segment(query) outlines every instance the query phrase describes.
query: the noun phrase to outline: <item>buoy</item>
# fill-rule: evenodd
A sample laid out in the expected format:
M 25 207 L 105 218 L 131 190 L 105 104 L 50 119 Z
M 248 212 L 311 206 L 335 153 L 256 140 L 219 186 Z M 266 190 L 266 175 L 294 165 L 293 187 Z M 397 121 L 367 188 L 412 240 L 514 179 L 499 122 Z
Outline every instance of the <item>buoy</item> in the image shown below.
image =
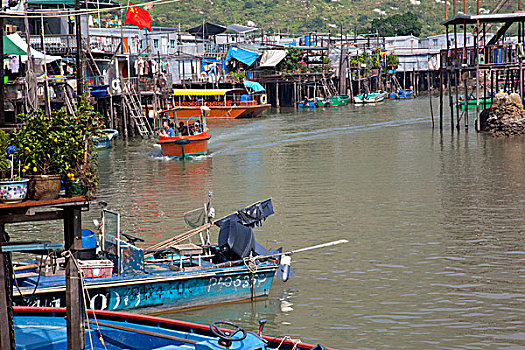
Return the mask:
M 119 93 L 121 92 L 120 81 L 119 79 L 114 79 L 112 82 L 112 87 L 113 91 Z
M 291 256 L 284 255 L 281 259 L 282 279 L 285 282 L 289 279 L 290 275 Z
M 267 102 L 267 96 L 266 94 L 262 94 L 260 98 L 261 105 L 262 104 L 266 104 Z

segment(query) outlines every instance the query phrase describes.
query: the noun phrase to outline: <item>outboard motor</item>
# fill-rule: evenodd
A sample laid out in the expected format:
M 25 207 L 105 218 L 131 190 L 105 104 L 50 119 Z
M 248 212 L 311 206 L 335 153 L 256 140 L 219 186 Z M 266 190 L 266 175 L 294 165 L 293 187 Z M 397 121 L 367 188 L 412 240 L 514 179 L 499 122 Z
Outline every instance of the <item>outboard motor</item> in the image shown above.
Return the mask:
M 236 221 L 230 219 L 223 222 L 220 229 L 218 239 L 218 243 L 221 253 L 230 261 L 242 259 L 250 255 L 250 252 L 255 251 L 255 241 L 252 229 L 241 224 Z

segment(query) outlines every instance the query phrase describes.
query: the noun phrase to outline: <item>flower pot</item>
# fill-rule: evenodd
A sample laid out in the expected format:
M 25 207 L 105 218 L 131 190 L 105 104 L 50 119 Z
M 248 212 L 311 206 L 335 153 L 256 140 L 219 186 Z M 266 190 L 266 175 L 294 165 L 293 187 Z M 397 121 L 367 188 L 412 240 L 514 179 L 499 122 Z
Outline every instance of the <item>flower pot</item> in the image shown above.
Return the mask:
M 61 186 L 61 179 L 60 175 L 29 175 L 28 191 L 30 199 L 39 200 L 46 200 L 55 199 L 59 197 L 60 190 Z
M 65 193 L 66 197 L 68 197 L 85 196 L 87 193 L 87 188 L 80 183 L 78 182 L 67 182 L 65 186 Z
M 4 203 L 16 203 L 21 202 L 27 197 L 28 183 L 29 179 L 21 179 L 16 181 L 10 181 L 6 180 L 0 181 L 0 201 Z

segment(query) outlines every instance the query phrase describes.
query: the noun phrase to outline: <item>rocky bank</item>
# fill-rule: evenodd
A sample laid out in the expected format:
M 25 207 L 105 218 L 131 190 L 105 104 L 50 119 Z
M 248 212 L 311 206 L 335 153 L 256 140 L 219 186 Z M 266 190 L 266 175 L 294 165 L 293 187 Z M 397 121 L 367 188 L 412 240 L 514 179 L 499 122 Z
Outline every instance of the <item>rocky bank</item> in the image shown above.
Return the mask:
M 491 108 L 482 112 L 480 116 L 480 123 L 481 131 L 489 132 L 494 136 L 502 136 L 525 135 L 525 112 L 522 100 L 519 94 L 513 93 L 509 94 L 505 93 L 498 93 L 494 98 Z

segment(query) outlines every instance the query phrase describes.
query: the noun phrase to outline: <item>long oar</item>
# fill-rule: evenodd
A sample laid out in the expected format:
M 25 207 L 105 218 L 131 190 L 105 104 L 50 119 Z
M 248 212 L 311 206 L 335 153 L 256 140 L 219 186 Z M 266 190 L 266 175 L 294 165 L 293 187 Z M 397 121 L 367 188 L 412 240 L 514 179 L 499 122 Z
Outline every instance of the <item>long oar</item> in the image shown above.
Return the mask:
M 297 249 L 285 252 L 277 253 L 266 255 L 259 255 L 252 258 L 258 260 L 262 259 L 286 255 L 291 255 L 295 253 L 298 253 L 311 250 L 316 249 L 324 248 L 341 244 L 348 243 L 349 241 L 345 239 L 329 242 L 308 247 L 302 248 Z M 235 266 L 240 264 L 244 262 L 244 259 L 239 260 L 226 262 L 217 264 L 212 266 L 202 268 L 203 270 L 208 269 L 213 269 L 218 268 Z

